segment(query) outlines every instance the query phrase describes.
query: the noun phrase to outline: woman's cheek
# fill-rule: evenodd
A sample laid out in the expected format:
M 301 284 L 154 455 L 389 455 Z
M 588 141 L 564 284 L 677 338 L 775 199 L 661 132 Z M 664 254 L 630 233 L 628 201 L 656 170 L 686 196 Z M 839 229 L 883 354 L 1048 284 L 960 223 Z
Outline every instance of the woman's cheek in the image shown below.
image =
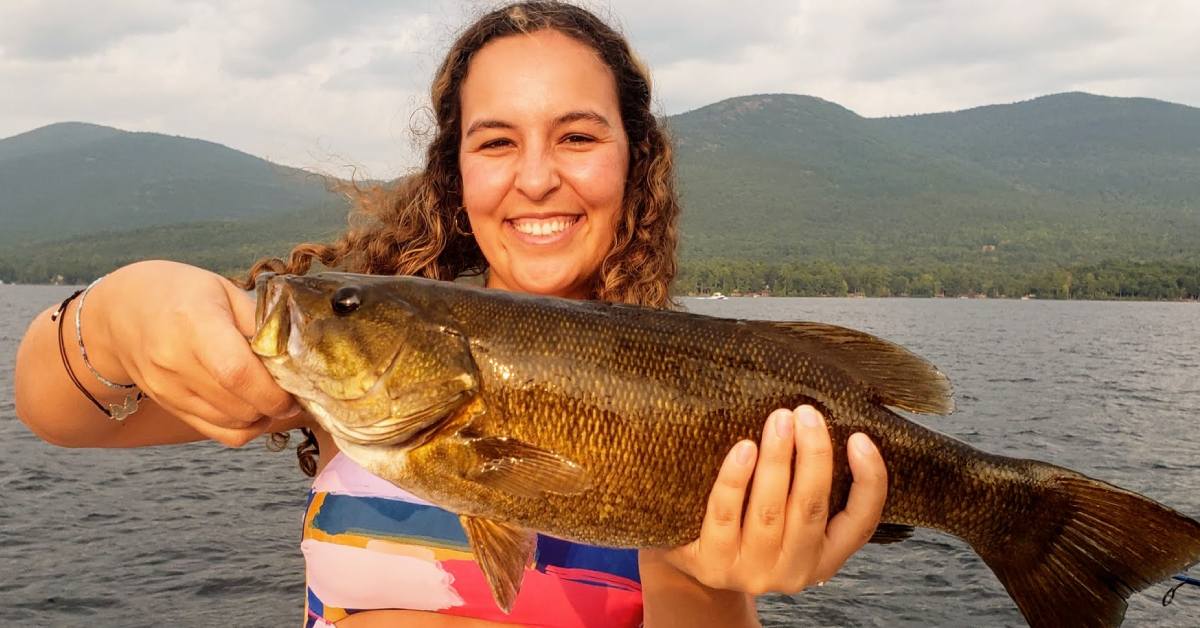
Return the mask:
M 502 160 L 474 158 L 468 156 L 460 159 L 460 169 L 463 182 L 463 203 L 475 213 L 491 212 L 497 209 L 511 184 L 511 174 Z
M 596 208 L 606 208 L 619 206 L 624 192 L 627 161 L 617 154 L 604 153 L 586 156 L 570 163 L 571 178 L 575 181 L 575 188 L 589 206 Z

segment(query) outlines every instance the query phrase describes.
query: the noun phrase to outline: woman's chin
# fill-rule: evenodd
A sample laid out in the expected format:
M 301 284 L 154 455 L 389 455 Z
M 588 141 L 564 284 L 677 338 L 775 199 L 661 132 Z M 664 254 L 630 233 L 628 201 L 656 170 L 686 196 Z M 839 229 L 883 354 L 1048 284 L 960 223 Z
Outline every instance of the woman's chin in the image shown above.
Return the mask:
M 547 296 L 574 297 L 582 296 L 584 287 L 579 279 L 579 274 L 572 265 L 557 263 L 547 262 L 524 265 L 513 274 L 514 284 L 513 289 L 518 291 Z

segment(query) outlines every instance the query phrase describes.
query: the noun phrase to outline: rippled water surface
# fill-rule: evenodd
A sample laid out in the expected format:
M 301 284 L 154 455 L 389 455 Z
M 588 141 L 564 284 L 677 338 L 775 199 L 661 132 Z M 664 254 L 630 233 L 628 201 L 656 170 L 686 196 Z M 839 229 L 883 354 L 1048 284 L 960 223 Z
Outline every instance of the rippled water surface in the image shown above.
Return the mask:
M 302 609 L 303 567 L 297 543 L 307 484 L 289 453 L 269 453 L 258 442 L 237 451 L 206 444 L 119 451 L 67 450 L 44 445 L 14 418 L 11 371 L 20 334 L 34 313 L 70 293 L 68 288 L 0 286 L 0 437 L 9 451 L 0 461 L 0 614 L 15 625 L 296 625 Z M 957 300 L 731 299 L 723 301 L 685 300 L 689 310 L 722 316 L 822 321 L 856 327 L 899 342 L 934 361 L 954 381 L 958 411 L 950 417 L 922 417 L 923 423 L 994 453 L 1052 461 L 1148 495 L 1196 518 L 1200 515 L 1200 306 L 1194 303 L 1119 303 Z M 866 547 L 827 585 L 793 597 L 766 596 L 760 606 L 765 625 L 823 626 L 1024 625 L 1019 614 L 993 575 L 960 540 L 921 530 L 914 539 L 898 545 Z M 1174 605 L 1164 609 L 1158 601 L 1170 583 L 1161 583 L 1132 598 L 1126 626 L 1200 626 L 1200 589 L 1181 590 Z

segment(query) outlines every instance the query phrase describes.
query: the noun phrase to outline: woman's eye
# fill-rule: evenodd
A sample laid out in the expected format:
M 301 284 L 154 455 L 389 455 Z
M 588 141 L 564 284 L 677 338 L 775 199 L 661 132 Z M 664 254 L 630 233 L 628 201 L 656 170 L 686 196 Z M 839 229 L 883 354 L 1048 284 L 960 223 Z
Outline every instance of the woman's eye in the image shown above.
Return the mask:
M 580 134 L 569 134 L 562 139 L 566 143 L 585 143 L 594 141 L 594 138 L 586 135 Z
M 502 138 L 488 141 L 484 143 L 479 147 L 482 149 L 488 149 L 502 147 L 511 144 L 509 140 Z

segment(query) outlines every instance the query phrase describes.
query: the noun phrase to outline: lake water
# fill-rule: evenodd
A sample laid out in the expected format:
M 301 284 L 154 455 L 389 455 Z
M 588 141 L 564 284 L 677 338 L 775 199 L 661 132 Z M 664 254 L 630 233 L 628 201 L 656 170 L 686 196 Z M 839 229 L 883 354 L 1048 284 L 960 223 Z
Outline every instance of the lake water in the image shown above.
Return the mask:
M 15 625 L 192 626 L 231 624 L 250 626 L 296 625 L 302 612 L 303 566 L 297 543 L 308 485 L 290 452 L 270 453 L 258 442 L 236 451 L 209 444 L 116 451 L 58 449 L 36 439 L 14 417 L 11 370 L 19 337 L 33 314 L 70 293 L 67 287 L 0 286 L 0 438 L 9 452 L 0 462 L 0 615 Z M 1042 302 L 1036 300 L 774 299 L 684 300 L 689 310 L 715 315 L 785 320 L 817 320 L 860 328 L 903 344 L 935 362 L 954 381 L 958 411 L 950 417 L 923 417 L 924 423 L 994 453 L 1051 461 L 1151 496 L 1191 516 L 1200 516 L 1200 305 L 1190 303 Z M 828 584 L 793 597 L 765 596 L 759 604 L 765 625 L 880 626 L 1022 626 L 1022 618 L 994 576 L 961 541 L 932 532 L 920 531 L 910 542 L 864 548 Z M 1200 588 L 1184 587 L 1171 607 L 1159 605 L 1169 580 L 1132 598 L 1126 626 L 1200 626 Z

